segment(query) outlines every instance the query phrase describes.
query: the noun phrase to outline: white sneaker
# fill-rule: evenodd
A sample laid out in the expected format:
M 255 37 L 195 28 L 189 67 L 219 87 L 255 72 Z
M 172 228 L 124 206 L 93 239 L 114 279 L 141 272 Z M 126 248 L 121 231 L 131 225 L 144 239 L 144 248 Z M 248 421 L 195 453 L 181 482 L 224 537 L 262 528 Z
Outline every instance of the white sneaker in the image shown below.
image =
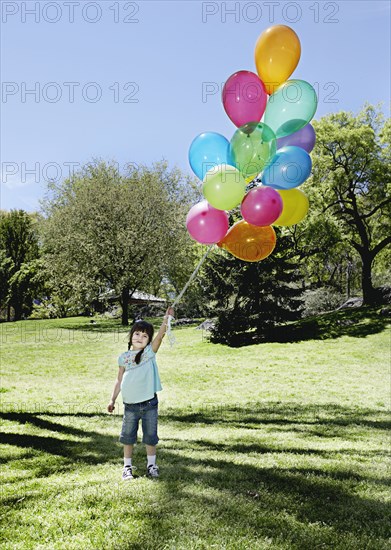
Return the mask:
M 128 465 L 125 465 L 123 471 L 122 476 L 122 480 L 130 480 L 134 479 L 132 466 Z
M 147 467 L 147 476 L 153 478 L 158 478 L 159 476 L 159 469 L 157 465 L 152 465 L 152 464 Z

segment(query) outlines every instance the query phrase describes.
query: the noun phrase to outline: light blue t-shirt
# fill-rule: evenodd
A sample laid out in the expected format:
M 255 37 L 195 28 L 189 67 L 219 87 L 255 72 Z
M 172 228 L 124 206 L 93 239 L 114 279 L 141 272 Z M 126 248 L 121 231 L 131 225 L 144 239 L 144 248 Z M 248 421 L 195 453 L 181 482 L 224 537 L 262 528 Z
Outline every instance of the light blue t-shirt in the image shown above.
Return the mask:
M 162 390 L 156 359 L 156 355 L 152 348 L 150 343 L 144 349 L 140 363 L 136 365 L 135 358 L 139 350 L 130 350 L 120 355 L 118 359 L 118 366 L 126 368 L 122 379 L 121 390 L 123 402 L 129 404 L 142 402 L 153 398 L 155 392 Z

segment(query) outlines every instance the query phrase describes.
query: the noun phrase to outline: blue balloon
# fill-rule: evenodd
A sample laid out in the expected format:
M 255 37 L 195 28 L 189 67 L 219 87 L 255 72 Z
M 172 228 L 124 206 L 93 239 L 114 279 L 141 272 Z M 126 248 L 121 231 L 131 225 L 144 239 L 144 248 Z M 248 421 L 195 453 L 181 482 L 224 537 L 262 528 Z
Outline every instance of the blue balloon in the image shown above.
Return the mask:
M 310 155 L 302 148 L 295 146 L 285 146 L 278 150 L 264 170 L 261 177 L 262 183 L 277 190 L 285 190 L 297 187 L 303 183 L 310 175 L 312 167 L 312 163 Z
M 196 137 L 191 144 L 189 151 L 189 162 L 192 169 L 196 176 L 201 180 L 203 180 L 206 173 L 212 168 L 219 165 L 224 164 L 234 165 L 229 152 L 229 142 L 223 135 L 213 132 L 205 132 Z

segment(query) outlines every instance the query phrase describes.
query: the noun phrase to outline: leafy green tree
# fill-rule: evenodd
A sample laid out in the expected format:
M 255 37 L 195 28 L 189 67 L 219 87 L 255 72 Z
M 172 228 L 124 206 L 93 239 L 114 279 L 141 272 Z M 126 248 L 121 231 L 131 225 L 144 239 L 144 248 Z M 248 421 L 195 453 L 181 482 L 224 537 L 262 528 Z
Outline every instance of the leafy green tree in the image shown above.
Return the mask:
M 39 287 L 37 276 L 37 260 L 39 256 L 38 235 L 36 225 L 37 217 L 22 210 L 13 210 L 9 212 L 1 211 L 0 216 L 0 255 L 1 297 L 2 305 L 7 307 L 7 320 L 10 321 L 10 309 L 14 308 L 14 320 L 20 320 L 24 314 L 28 315 L 32 308 L 32 302 L 35 294 Z
M 375 259 L 391 242 L 391 208 L 390 187 L 391 163 L 390 134 L 391 125 L 388 119 L 385 123 L 382 113 L 373 106 L 367 106 L 356 116 L 346 112 L 331 114 L 314 123 L 317 139 L 313 154 L 313 175 L 302 187 L 309 197 L 311 206 L 309 215 L 306 220 L 291 231 L 298 248 L 306 259 L 306 267 L 312 277 L 319 276 L 324 282 L 328 270 L 332 280 L 338 272 L 345 273 L 347 294 L 351 293 L 349 286 L 354 280 L 354 265 L 361 263 L 361 287 L 365 304 L 374 304 L 381 295 L 373 286 L 372 271 Z
M 8 301 L 8 296 L 10 288 L 10 280 L 12 276 L 12 271 L 13 263 L 11 258 L 7 254 L 5 249 L 0 249 L 0 303 L 1 307 L 7 306 L 7 319 L 10 320 L 10 307 Z
M 391 247 L 387 247 L 380 252 L 377 256 L 374 263 L 373 274 L 375 283 L 380 286 L 387 286 L 391 288 L 391 273 L 390 269 L 391 261 Z
M 361 264 L 359 255 L 351 246 L 340 222 L 329 212 L 314 207 L 313 190 L 306 189 L 306 194 L 310 197 L 311 211 L 303 223 L 287 228 L 283 228 L 283 232 L 290 235 L 295 243 L 304 284 L 307 289 L 316 289 L 323 288 L 332 290 L 347 298 L 361 289 L 360 268 Z
M 222 252 L 216 252 L 208 259 L 205 271 L 206 296 L 214 301 L 212 307 L 218 318 L 215 327 L 212 332 L 212 341 L 226 343 L 230 345 L 238 345 L 254 340 L 273 339 L 273 332 L 278 324 L 297 319 L 301 316 L 303 302 L 301 298 L 300 274 L 294 256 L 291 239 L 287 236 L 279 235 L 276 248 L 270 256 L 259 262 L 247 262 L 239 260 Z
M 127 326 L 129 297 L 137 289 L 156 293 L 170 266 L 189 265 L 191 254 L 187 257 L 184 250 L 192 246 L 187 236 L 184 220 L 188 209 L 194 198 L 194 192 L 190 181 L 176 168 L 169 170 L 165 162 L 157 163 L 150 168 L 145 166 L 131 166 L 127 174 L 121 174 L 115 164 L 96 161 L 83 167 L 81 171 L 63 182 L 50 184 L 49 193 L 43 204 L 46 218 L 43 229 L 43 235 L 46 267 L 54 274 L 52 288 L 58 290 L 61 285 L 66 293 L 72 292 L 80 303 L 89 304 L 107 289 L 114 289 L 119 296 L 122 308 L 122 323 Z

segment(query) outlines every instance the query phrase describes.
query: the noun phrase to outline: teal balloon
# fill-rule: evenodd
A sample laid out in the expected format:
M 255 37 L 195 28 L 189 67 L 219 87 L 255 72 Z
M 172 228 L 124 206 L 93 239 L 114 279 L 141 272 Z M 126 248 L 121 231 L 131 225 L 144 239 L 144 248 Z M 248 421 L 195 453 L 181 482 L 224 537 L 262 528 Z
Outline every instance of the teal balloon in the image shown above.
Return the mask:
M 240 127 L 234 134 L 230 142 L 229 153 L 232 159 L 234 165 L 246 179 L 250 177 L 255 178 L 262 170 L 276 152 L 276 137 L 274 133 L 265 123 L 251 122 Z
M 314 88 L 306 81 L 294 79 L 295 80 L 289 80 L 279 87 L 275 93 L 271 95 L 268 101 L 264 117 L 264 121 L 274 132 L 277 138 L 281 138 L 298 131 L 311 121 L 316 111 L 318 99 Z

